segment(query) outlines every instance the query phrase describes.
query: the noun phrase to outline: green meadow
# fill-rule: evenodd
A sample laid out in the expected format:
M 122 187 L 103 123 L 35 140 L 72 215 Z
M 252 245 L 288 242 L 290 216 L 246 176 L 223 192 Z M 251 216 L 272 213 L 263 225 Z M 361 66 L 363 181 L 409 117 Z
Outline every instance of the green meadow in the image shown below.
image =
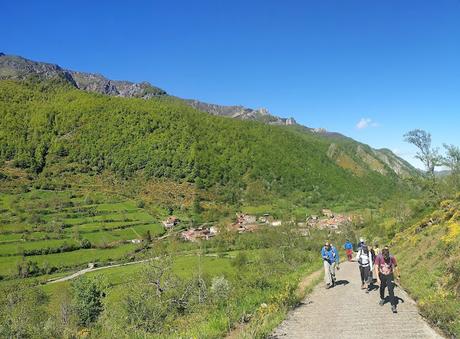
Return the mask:
M 84 266 L 89 262 L 106 262 L 127 259 L 139 246 L 130 242 L 135 239 L 142 240 L 148 232 L 153 237 L 163 234 L 164 230 L 159 221 L 143 208 L 137 206 L 136 202 L 122 197 L 105 194 L 87 194 L 71 190 L 55 191 L 33 189 L 29 192 L 21 193 L 0 193 L 0 208 L 2 212 L 0 222 L 0 274 L 4 280 L 14 278 L 20 274 L 30 276 L 59 271 L 74 269 Z M 21 266 L 28 262 L 38 265 L 29 272 L 19 272 Z

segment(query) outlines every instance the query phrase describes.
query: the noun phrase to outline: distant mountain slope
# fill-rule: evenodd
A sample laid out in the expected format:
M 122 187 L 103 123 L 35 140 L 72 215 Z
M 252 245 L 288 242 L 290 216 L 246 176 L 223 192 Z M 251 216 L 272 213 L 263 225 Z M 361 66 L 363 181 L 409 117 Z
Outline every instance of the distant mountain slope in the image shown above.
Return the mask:
M 357 161 L 362 170 L 358 174 L 338 164 L 326 154 L 331 143 L 329 138 L 291 126 L 274 126 L 252 121 L 244 121 L 215 116 L 198 111 L 187 105 L 181 100 L 166 96 L 147 100 L 98 95 L 79 90 L 72 85 L 54 81 L 25 81 L 1 80 L 0 88 L 0 164 L 5 161 L 14 166 L 27 169 L 41 177 L 58 177 L 64 173 L 85 173 L 100 174 L 108 170 L 128 180 L 138 173 L 144 177 L 194 183 L 197 187 L 213 189 L 225 201 L 235 203 L 239 201 L 262 203 L 283 197 L 293 204 L 303 206 L 320 201 L 347 201 L 360 199 L 366 203 L 392 194 L 401 184 L 397 174 L 388 171 L 384 174 L 369 169 L 364 163 Z M 337 148 L 346 150 L 347 145 L 339 140 Z
M 188 104 L 197 109 L 214 115 L 217 115 L 245 120 L 253 120 L 263 122 L 268 124 L 283 125 L 292 125 L 296 124 L 295 118 L 282 118 L 272 115 L 268 110 L 263 108 L 255 109 L 247 108 L 243 106 L 226 106 L 206 103 L 195 100 L 185 100 L 187 104 Z
M 242 120 L 258 121 L 270 125 L 276 125 L 287 126 L 294 131 L 316 136 L 328 145 L 325 154 L 339 166 L 359 176 L 365 175 L 369 169 L 383 175 L 395 174 L 402 178 L 417 174 L 416 170 L 408 163 L 387 149 L 377 150 L 338 133 L 330 132 L 323 129 L 314 129 L 297 124 L 293 118 L 283 118 L 272 115 L 267 109 L 253 109 L 240 106 L 226 106 L 206 103 L 195 100 L 177 98 L 197 110 L 212 114 Z M 78 89 L 113 96 L 149 99 L 159 97 L 170 97 L 165 91 L 146 82 L 136 83 L 125 81 L 110 80 L 101 75 L 67 70 L 53 64 L 32 61 L 18 56 L 7 55 L 0 53 L 0 79 L 24 80 L 29 79 L 38 79 L 38 81 L 57 79 Z
M 0 79 L 24 80 L 36 75 L 40 79 L 60 79 L 66 81 L 79 89 L 109 95 L 125 97 L 138 97 L 147 99 L 152 97 L 166 95 L 165 91 L 146 82 L 136 83 L 125 81 L 110 80 L 99 74 L 79 72 L 64 69 L 57 65 L 46 63 L 33 61 L 17 56 L 6 55 L 0 52 Z

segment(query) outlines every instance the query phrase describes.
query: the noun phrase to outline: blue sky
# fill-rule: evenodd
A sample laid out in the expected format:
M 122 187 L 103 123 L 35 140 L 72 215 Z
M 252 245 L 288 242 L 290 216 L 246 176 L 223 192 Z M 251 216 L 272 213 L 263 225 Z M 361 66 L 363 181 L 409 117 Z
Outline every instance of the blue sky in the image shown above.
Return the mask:
M 110 78 L 137 81 L 146 80 L 178 96 L 222 104 L 240 104 L 250 107 L 267 107 L 274 115 L 291 116 L 304 125 L 337 131 L 378 148 L 388 147 L 413 163 L 414 148 L 403 142 L 402 135 L 410 129 L 421 128 L 432 132 L 434 144 L 440 147 L 443 143 L 460 144 L 460 0 L 397 0 L 375 1 L 364 0 L 268 1 L 233 0 L 187 1 L 42 1 L 0 0 L 0 18 L 3 29 L 0 39 L 0 51 L 42 61 L 52 62 L 71 69 L 101 73 Z

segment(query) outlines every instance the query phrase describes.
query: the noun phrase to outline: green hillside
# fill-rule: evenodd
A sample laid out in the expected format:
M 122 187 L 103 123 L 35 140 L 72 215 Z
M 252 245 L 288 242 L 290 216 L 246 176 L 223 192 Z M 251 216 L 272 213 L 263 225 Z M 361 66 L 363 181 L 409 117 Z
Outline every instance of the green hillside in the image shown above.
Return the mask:
M 303 205 L 318 201 L 343 201 L 351 199 L 369 202 L 375 197 L 384 198 L 395 190 L 399 181 L 397 175 L 389 170 L 382 174 L 358 159 L 359 171 L 343 165 L 327 154 L 332 144 L 330 138 L 296 128 L 266 125 L 258 122 L 242 121 L 208 115 L 195 110 L 178 99 L 170 97 L 155 98 L 148 100 L 112 97 L 80 91 L 63 82 L 49 81 L 31 81 L 21 82 L 2 80 L 0 86 L 0 160 L 16 167 L 23 168 L 40 177 L 55 177 L 67 172 L 97 174 L 107 170 L 122 178 L 129 178 L 136 174 L 146 178 L 158 178 L 192 183 L 199 188 L 213 189 L 226 202 L 235 203 L 247 200 L 257 204 L 275 197 L 283 197 L 292 202 Z M 350 150 L 350 141 L 333 140 L 339 146 Z
M 454 337 L 460 336 L 460 203 L 460 192 L 455 198 L 442 201 L 438 207 L 395 237 L 392 242 L 402 270 L 402 283 L 417 300 L 423 314 L 439 327 Z

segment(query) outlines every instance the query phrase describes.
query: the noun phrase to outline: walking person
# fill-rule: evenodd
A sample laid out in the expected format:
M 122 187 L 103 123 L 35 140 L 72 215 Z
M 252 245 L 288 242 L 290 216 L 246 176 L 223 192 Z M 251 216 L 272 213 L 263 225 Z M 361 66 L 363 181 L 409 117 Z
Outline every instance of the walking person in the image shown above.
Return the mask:
M 325 273 L 325 277 L 326 289 L 334 287 L 336 279 L 335 272 L 336 268 L 339 269 L 339 255 L 337 250 L 330 242 L 326 241 L 321 251 L 321 255 L 322 255 Z
M 368 246 L 371 256 L 371 262 L 370 275 L 369 280 L 370 278 L 370 283 L 368 287 L 368 290 L 370 290 L 373 288 L 375 280 L 374 277 L 373 266 L 376 256 L 380 253 L 376 253 L 375 248 L 375 246 L 370 245 Z
M 369 288 L 372 283 L 371 273 L 373 268 L 373 258 L 371 252 L 366 244 L 362 244 L 361 248 L 359 249 L 356 258 L 357 263 L 358 262 L 359 266 L 361 281 L 362 282 L 361 289 L 365 289 L 367 294 L 369 292 Z
M 375 274 L 377 278 L 377 282 L 380 286 L 380 301 L 379 303 L 382 307 L 385 303 L 385 288 L 389 288 L 388 289 L 389 296 L 392 312 L 397 314 L 396 301 L 394 294 L 395 280 L 395 273 L 398 281 L 400 277 L 400 274 L 396 259 L 393 255 L 391 255 L 387 246 L 382 249 L 382 253 L 377 256 L 374 263 L 374 268 Z
M 358 250 L 362 248 L 361 247 L 365 244 L 365 242 L 364 238 L 360 237 L 359 242 L 357 248 L 358 246 Z
M 347 257 L 348 261 L 352 261 L 353 253 L 353 244 L 347 239 L 343 247 L 345 250 Z
M 377 242 L 374 242 L 373 250 L 375 255 L 374 254 L 374 259 L 379 255 L 381 251 L 380 250 L 379 246 Z

